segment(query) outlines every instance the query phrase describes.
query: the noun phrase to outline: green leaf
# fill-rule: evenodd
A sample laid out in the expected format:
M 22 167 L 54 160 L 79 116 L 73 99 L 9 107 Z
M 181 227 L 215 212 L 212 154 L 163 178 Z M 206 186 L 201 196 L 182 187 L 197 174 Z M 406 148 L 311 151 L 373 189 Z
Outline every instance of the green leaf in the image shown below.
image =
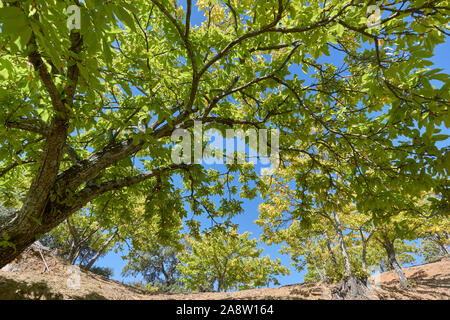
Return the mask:
M 0 8 L 0 22 L 4 22 L 3 23 L 16 20 L 18 19 L 20 20 L 24 16 L 23 12 L 20 8 L 11 6 L 6 6 L 8 7 L 4 7 Z
M 121 6 L 120 5 L 116 5 L 114 11 L 117 16 L 121 22 L 122 22 L 133 31 L 136 31 L 136 27 L 135 25 L 133 16 L 125 9 Z
M 128 83 L 123 81 L 121 82 L 120 83 L 120 84 L 122 88 L 128 96 L 132 96 L 132 92 Z
M 9 60 L 5 59 L 0 59 L 0 80 L 6 80 L 13 76 L 14 69 L 13 65 Z

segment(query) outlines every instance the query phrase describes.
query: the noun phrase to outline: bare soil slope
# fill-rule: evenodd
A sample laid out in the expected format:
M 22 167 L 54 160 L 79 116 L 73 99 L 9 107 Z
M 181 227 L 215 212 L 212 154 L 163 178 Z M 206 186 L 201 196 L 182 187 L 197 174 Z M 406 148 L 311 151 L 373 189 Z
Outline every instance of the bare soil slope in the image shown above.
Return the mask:
M 336 285 L 322 281 L 312 283 L 298 284 L 274 288 L 255 289 L 228 293 L 155 294 L 149 294 L 114 280 L 108 279 L 99 275 L 81 270 L 80 275 L 80 288 L 74 288 L 71 280 L 70 265 L 61 259 L 51 254 L 45 254 L 45 260 L 50 271 L 45 270 L 45 265 L 41 258 L 39 252 L 28 251 L 0 271 L 0 299 L 85 299 L 138 300 L 179 300 L 246 299 L 250 300 L 269 299 L 331 299 L 331 293 Z M 411 283 L 411 287 L 406 290 L 400 288 L 395 272 L 387 272 L 372 278 L 372 299 L 425 299 L 450 300 L 450 259 L 446 258 L 436 262 L 403 269 Z

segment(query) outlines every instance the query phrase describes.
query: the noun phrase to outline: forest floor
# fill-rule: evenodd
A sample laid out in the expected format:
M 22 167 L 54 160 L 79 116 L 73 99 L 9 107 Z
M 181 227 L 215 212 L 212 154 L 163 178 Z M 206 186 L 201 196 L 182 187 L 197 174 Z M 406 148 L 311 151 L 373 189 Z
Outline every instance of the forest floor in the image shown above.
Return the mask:
M 60 258 L 51 254 L 45 254 L 45 260 L 49 270 L 45 270 L 45 265 L 38 252 L 28 251 L 11 263 L 0 270 L 0 300 L 11 299 L 93 299 L 124 300 L 229 300 L 239 299 L 252 300 L 263 300 L 278 299 L 283 300 L 300 299 L 330 299 L 336 284 L 322 281 L 291 285 L 274 288 L 265 288 L 222 293 L 207 292 L 203 293 L 173 294 L 147 293 L 125 284 L 81 269 L 79 283 L 74 278 L 69 264 Z M 410 283 L 410 287 L 405 290 L 400 287 L 396 274 L 392 271 L 373 276 L 370 280 L 370 287 L 373 299 L 406 300 L 415 299 L 450 300 L 450 259 L 446 258 L 436 262 L 405 268 L 404 271 Z

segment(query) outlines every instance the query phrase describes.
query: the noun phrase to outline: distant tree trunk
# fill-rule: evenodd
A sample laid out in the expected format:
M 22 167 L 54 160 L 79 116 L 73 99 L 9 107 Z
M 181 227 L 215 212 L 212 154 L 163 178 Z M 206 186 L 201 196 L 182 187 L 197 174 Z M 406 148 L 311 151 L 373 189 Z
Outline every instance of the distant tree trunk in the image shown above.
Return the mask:
M 96 253 L 95 255 L 89 262 L 86 266 L 87 269 L 91 269 L 92 267 L 98 259 L 104 252 L 113 239 L 117 236 L 117 232 L 115 232 L 103 245 Z
M 386 251 L 388 257 L 388 261 L 387 262 L 390 267 L 395 270 L 399 279 L 400 283 L 401 286 L 406 289 L 408 286 L 408 281 L 401 267 L 396 258 L 395 248 L 394 244 L 394 240 L 389 239 L 386 235 L 382 241 L 381 241 Z
M 364 236 L 362 229 L 360 227 L 359 232 L 361 237 L 362 245 L 362 254 L 361 258 L 362 266 L 362 270 L 365 272 L 367 272 L 367 264 L 366 260 L 367 252 L 367 245 L 369 238 L 366 239 Z
M 350 258 L 349 258 L 344 238 L 342 231 L 342 227 L 340 223 L 340 221 L 337 214 L 335 214 L 335 222 L 333 225 L 336 231 L 337 235 L 337 237 L 340 249 L 341 249 L 341 253 L 344 259 L 345 272 L 345 276 L 350 278 L 353 274 L 351 266 Z
M 324 235 L 326 243 L 327 248 L 329 252 L 331 258 L 335 267 L 338 267 L 338 263 L 334 253 L 331 247 L 330 241 L 328 236 L 326 232 L 325 231 L 325 235 Z
M 316 261 L 312 255 L 311 254 L 310 259 L 311 259 L 315 269 L 318 274 L 320 278 L 320 280 L 324 280 L 326 276 L 326 274 L 321 272 L 318 267 Z
M 227 269 L 228 263 L 232 255 L 231 253 L 230 255 L 226 257 L 225 262 L 223 267 L 223 271 L 220 274 L 218 278 L 218 286 L 217 291 L 220 292 L 222 291 L 223 285 L 225 281 Z
M 379 264 L 380 272 L 383 273 L 385 272 L 384 267 L 384 263 L 385 263 L 383 258 L 381 258 L 380 265 Z
M 439 246 L 441 253 L 442 256 L 449 255 L 450 255 L 450 251 L 447 244 L 446 246 L 443 242 L 449 243 L 449 239 L 448 234 L 444 233 L 445 240 L 439 234 L 431 235 L 431 240 L 437 244 Z
M 333 226 L 336 232 L 339 245 L 342 255 L 344 259 L 344 268 L 345 266 L 344 278 L 341 282 L 339 286 L 334 290 L 333 297 L 340 299 L 351 299 L 366 298 L 371 299 L 370 294 L 366 282 L 367 279 L 362 279 L 355 276 L 353 272 L 351 267 L 351 263 L 345 243 L 345 241 L 340 220 L 337 214 L 334 214 L 334 220 L 328 216 L 328 218 Z

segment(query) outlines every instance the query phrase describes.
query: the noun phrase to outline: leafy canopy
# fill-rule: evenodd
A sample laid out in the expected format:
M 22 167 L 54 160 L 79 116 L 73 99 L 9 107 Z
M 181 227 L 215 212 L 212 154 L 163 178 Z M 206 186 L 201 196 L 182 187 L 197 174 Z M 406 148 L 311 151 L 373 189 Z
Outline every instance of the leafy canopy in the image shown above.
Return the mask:
M 194 290 L 209 290 L 226 291 L 232 289 L 246 289 L 266 286 L 272 283 L 279 284 L 274 276 L 289 274 L 289 269 L 280 265 L 280 259 L 271 260 L 269 256 L 260 257 L 263 250 L 257 248 L 257 239 L 249 239 L 250 233 L 237 234 L 235 228 L 228 231 L 218 228 L 205 234 L 198 240 L 188 239 L 189 247 L 178 256 L 181 264 L 177 267 L 182 276 L 180 279 L 185 285 L 187 289 Z
M 177 229 L 190 210 L 195 214 L 186 222 L 197 235 L 200 231 L 195 215 L 206 215 L 226 220 L 241 212 L 241 197 L 255 197 L 251 182 L 259 178 L 247 165 L 227 165 L 225 174 L 196 165 L 171 163 L 171 134 L 177 127 L 192 131 L 194 120 L 201 121 L 209 128 L 262 128 L 280 130 L 280 162 L 303 153 L 309 160 L 306 164 L 311 171 L 318 170 L 322 173 L 311 181 L 298 176 L 298 192 L 309 188 L 318 189 L 342 178 L 357 196 L 358 210 L 367 210 L 379 217 L 385 208 L 403 203 L 404 195 L 417 196 L 432 189 L 439 195 L 436 206 L 446 209 L 449 154 L 447 149 L 437 147 L 437 142 L 448 139 L 437 127 L 449 125 L 449 78 L 430 61 L 434 48 L 448 37 L 448 1 L 396 1 L 377 3 L 383 14 L 377 27 L 368 27 L 368 2 L 334 0 L 326 1 L 282 0 L 198 1 L 196 6 L 188 0 L 183 8 L 179 2 L 154 0 L 73 1 L 5 0 L 0 2 L 0 164 L 0 200 L 9 207 L 17 206 L 19 218 L 0 227 L 0 235 L 12 245 L 0 249 L 0 264 L 6 263 L 38 237 L 90 203 L 97 207 L 124 208 L 125 218 L 111 210 L 105 214 L 116 224 L 126 218 L 128 227 L 135 221 L 132 207 L 144 199 L 146 211 L 136 214 L 143 227 L 155 223 L 160 236 L 170 237 L 166 230 Z M 66 8 L 77 4 L 81 13 L 81 29 L 68 29 Z M 201 25 L 193 25 L 193 12 L 201 9 L 205 17 Z M 227 188 L 233 174 L 240 174 L 240 188 Z M 385 184 L 397 192 L 391 196 Z

